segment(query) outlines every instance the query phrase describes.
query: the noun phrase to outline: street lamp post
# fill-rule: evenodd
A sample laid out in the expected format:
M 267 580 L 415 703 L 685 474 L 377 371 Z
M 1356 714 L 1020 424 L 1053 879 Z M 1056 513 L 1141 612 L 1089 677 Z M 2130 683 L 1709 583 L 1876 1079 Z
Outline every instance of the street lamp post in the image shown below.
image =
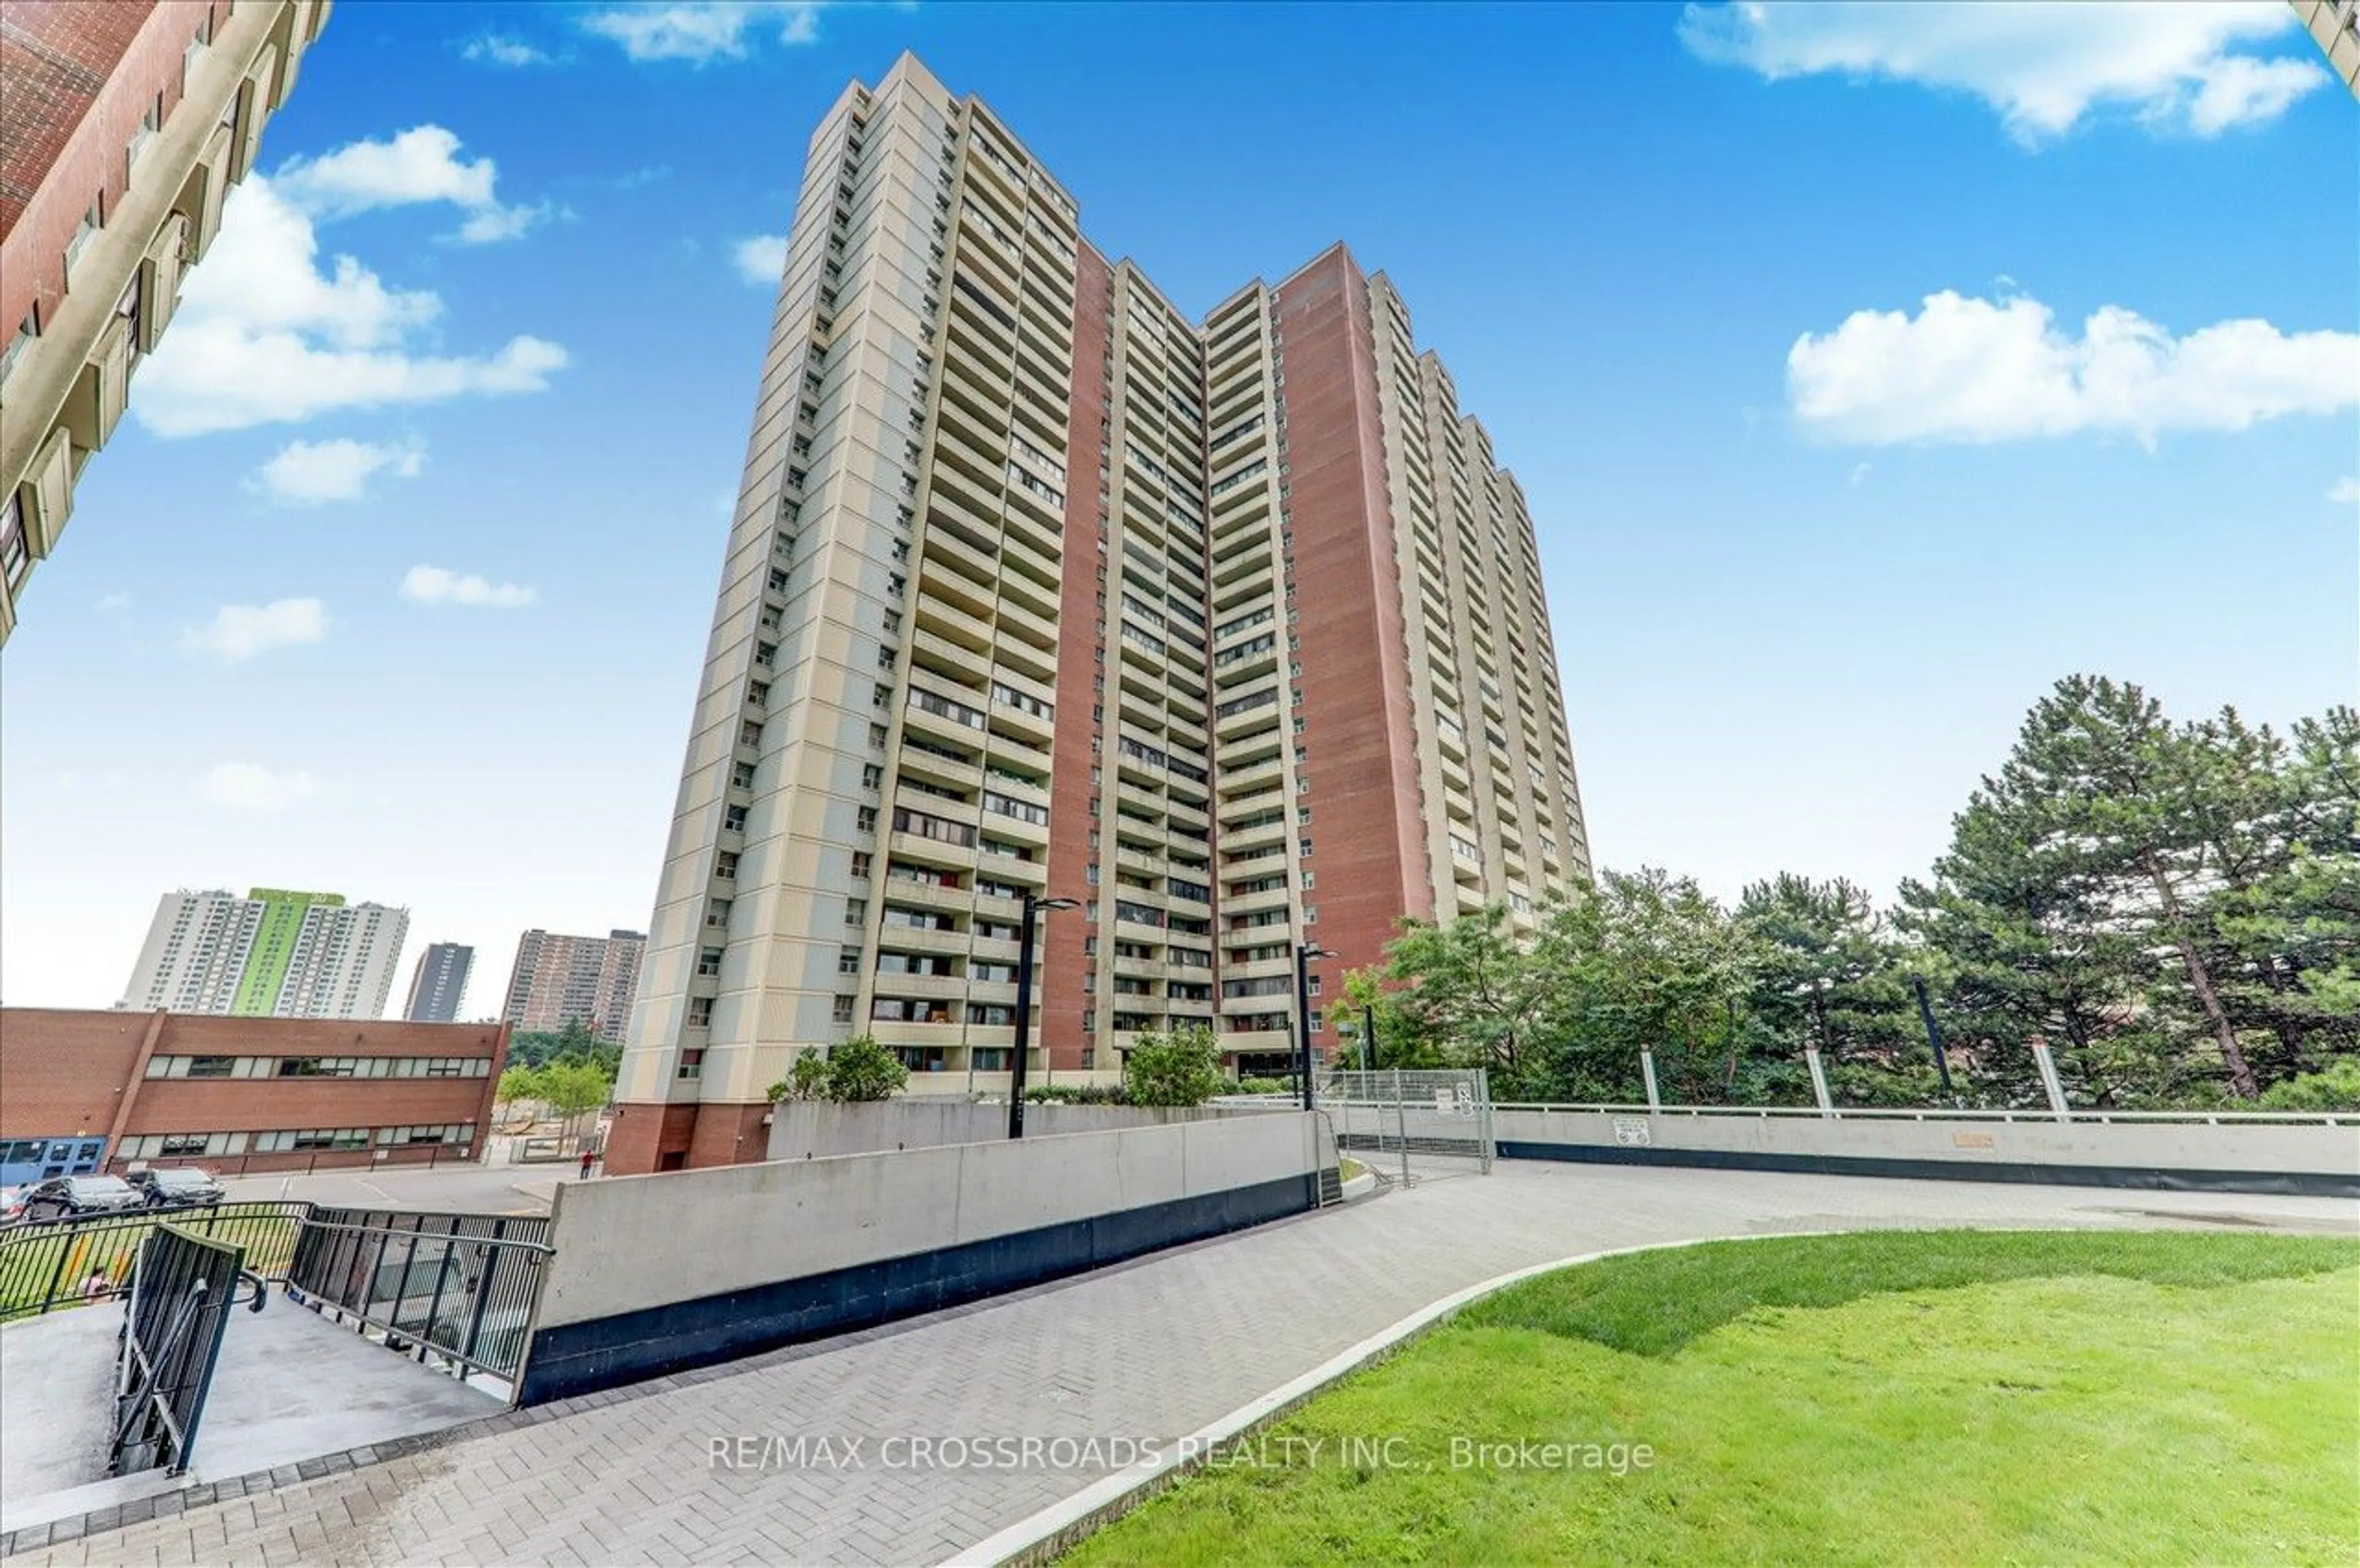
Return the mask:
M 1297 1065 L 1303 1110 L 1313 1109 L 1312 1057 L 1308 1000 L 1308 964 L 1313 959 L 1337 956 L 1333 952 L 1310 942 L 1303 942 L 1296 944 L 1295 967 L 1298 1036 Z
M 1036 916 L 1043 911 L 1076 909 L 1077 901 L 1072 898 L 1043 898 L 1028 887 L 1022 894 L 1014 1027 L 1015 1040 L 1012 1057 L 1008 1138 L 1020 1140 L 1024 1135 L 1024 1088 L 1030 1045 L 1032 982 L 1033 974 Z

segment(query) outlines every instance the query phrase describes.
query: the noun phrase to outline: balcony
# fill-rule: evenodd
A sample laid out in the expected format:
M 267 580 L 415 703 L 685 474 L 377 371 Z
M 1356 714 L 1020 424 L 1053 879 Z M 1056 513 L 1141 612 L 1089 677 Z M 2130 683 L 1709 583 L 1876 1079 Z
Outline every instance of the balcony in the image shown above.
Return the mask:
M 977 865 L 980 857 L 974 848 L 905 832 L 890 832 L 888 836 L 888 849 L 890 856 L 913 864 L 964 871 Z
M 1282 781 L 1284 769 L 1281 756 L 1275 750 L 1262 759 L 1240 766 L 1226 767 L 1221 770 L 1218 780 L 1219 793 L 1224 800 L 1257 791 Z
M 1225 919 L 1249 916 L 1259 913 L 1286 910 L 1290 909 L 1291 888 L 1284 886 L 1261 892 L 1242 895 L 1220 894 L 1219 911 Z
M 954 760 L 915 746 L 905 746 L 900 754 L 899 766 L 902 777 L 917 779 L 966 791 L 970 797 L 984 787 L 984 772 L 977 763 Z

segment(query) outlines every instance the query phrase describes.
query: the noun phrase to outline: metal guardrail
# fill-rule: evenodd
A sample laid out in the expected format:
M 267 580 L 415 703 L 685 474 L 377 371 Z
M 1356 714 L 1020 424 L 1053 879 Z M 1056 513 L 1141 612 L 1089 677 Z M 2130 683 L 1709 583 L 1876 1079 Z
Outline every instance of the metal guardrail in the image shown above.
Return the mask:
M 423 1366 L 439 1358 L 459 1377 L 478 1372 L 513 1383 L 519 1372 L 548 1256 L 551 1221 L 544 1217 L 413 1213 L 315 1207 L 304 1222 L 284 1279 L 292 1299 L 381 1334 L 389 1348 L 414 1353 Z
M 300 1201 L 269 1201 L 180 1209 L 145 1209 L 38 1225 L 18 1225 L 0 1232 L 0 1323 L 94 1301 L 119 1300 L 129 1288 L 141 1246 L 167 1222 L 187 1234 L 240 1247 L 252 1272 L 266 1276 L 280 1274 L 293 1255 L 298 1232 L 311 1205 Z
M 1499 1103 L 1492 1108 L 1502 1111 L 1743 1118 L 1797 1117 L 1816 1119 L 1953 1120 L 2041 1123 L 2152 1124 L 2334 1126 L 2360 1127 L 2360 1112 L 2127 1111 L 2070 1109 L 2063 1113 L 2044 1109 L 1837 1107 L 1824 1111 L 1813 1106 L 1701 1106 L 1587 1103 Z
M 242 1247 L 202 1236 L 169 1222 L 151 1230 L 141 1242 L 119 1355 L 115 1420 L 109 1446 L 109 1475 L 121 1476 L 159 1466 L 176 1476 L 188 1468 L 245 1257 Z M 255 1302 L 262 1301 L 258 1279 Z

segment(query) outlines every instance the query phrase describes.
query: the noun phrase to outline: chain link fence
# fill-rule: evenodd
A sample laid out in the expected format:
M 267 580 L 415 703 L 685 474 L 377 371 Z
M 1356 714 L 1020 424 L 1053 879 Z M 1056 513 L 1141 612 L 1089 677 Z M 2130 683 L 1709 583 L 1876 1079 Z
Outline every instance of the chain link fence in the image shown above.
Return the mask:
M 1316 1103 L 1331 1116 L 1340 1151 L 1385 1181 L 1406 1184 L 1449 1176 L 1489 1174 L 1497 1153 L 1487 1074 L 1482 1068 L 1441 1070 L 1333 1071 L 1318 1083 Z

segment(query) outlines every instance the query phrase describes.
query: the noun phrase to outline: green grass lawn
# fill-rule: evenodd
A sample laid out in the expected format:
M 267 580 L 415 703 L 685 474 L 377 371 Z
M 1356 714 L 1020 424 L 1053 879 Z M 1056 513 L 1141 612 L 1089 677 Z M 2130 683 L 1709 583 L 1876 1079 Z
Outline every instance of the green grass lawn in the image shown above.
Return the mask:
M 1535 1279 L 1481 1301 L 1389 1361 L 1356 1375 L 1084 1543 L 1064 1561 L 1077 1564 L 1392 1563 L 2224 1564 L 2360 1563 L 2360 1241 L 2265 1235 L 1887 1232 L 1730 1243 L 1612 1258 Z

